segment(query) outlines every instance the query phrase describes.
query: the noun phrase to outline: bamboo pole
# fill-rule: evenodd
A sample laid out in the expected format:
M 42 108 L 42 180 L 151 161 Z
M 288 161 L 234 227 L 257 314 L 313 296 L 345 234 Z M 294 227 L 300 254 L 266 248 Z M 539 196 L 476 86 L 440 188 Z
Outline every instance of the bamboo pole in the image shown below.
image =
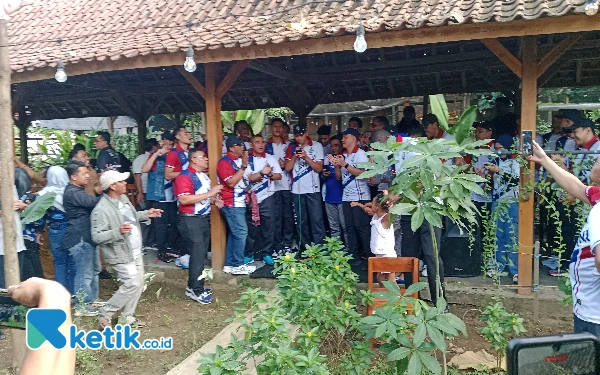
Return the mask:
M 20 284 L 19 266 L 16 245 L 16 225 L 13 207 L 14 203 L 14 146 L 13 123 L 11 104 L 11 76 L 6 19 L 0 19 L 0 134 L 4 135 L 0 139 L 0 201 L 2 205 L 2 219 L 4 243 L 4 262 L 5 282 L 7 286 Z M 13 367 L 18 369 L 25 355 L 25 338 L 24 331 L 13 330 L 12 336 L 13 356 Z

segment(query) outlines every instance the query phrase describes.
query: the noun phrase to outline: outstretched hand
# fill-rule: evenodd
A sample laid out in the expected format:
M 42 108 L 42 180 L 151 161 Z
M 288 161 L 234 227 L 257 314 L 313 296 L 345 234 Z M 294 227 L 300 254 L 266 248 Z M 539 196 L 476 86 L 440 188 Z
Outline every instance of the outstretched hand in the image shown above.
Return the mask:
M 533 153 L 532 155 L 527 157 L 529 161 L 537 163 L 541 163 L 543 159 L 547 156 L 544 150 L 539 145 L 536 141 L 532 141 L 533 149 Z

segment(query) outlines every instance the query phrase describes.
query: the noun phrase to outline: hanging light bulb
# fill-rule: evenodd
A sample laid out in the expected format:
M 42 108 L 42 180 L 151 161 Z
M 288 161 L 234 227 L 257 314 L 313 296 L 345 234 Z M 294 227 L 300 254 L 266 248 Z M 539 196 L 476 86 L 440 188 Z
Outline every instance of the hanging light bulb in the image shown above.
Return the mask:
M 55 77 L 56 81 L 63 83 L 63 82 L 67 81 L 68 76 L 67 75 L 64 68 L 64 65 L 62 61 L 63 60 L 59 60 L 57 64 L 57 72 L 56 70 Z
M 596 0 L 588 0 L 586 3 L 584 10 L 587 15 L 592 16 L 597 14 L 599 9 L 598 1 Z
M 357 28 L 356 33 L 356 39 L 354 45 L 354 50 L 359 53 L 360 53 L 364 52 L 367 48 L 367 43 L 365 39 L 365 31 L 364 27 L 361 23 Z
M 185 62 L 183 66 L 186 71 L 191 73 L 195 71 L 197 67 L 197 66 L 194 60 L 194 51 L 191 45 L 190 45 L 188 49 L 186 54 L 186 58 Z

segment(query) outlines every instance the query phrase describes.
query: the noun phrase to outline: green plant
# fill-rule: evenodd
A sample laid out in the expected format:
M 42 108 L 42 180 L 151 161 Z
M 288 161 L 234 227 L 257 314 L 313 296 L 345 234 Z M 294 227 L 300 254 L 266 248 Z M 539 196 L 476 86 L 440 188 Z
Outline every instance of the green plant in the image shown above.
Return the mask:
M 449 122 L 449 114 L 447 104 L 445 98 L 443 94 L 437 94 L 435 95 L 430 95 L 429 98 L 431 109 L 431 113 L 435 114 L 438 119 L 438 123 L 441 129 L 448 131 L 449 127 L 448 120 Z
M 496 368 L 500 369 L 502 360 L 509 340 L 510 339 L 523 333 L 527 332 L 523 324 L 525 320 L 515 313 L 508 313 L 501 302 L 496 302 L 495 304 L 487 306 L 483 312 L 480 319 L 487 325 L 480 329 L 486 340 L 491 344 L 491 348 L 495 353 L 497 364 Z
M 477 106 L 470 106 L 462 113 L 456 124 L 455 124 L 449 129 L 449 133 L 455 136 L 456 139 L 459 144 L 463 143 L 466 140 L 470 140 L 470 136 L 473 129 L 472 126 L 476 119 L 477 113 Z
M 137 134 L 128 133 L 121 135 L 114 135 L 111 139 L 111 144 L 114 149 L 124 154 L 126 158 L 132 161 L 137 157 L 139 153 L 138 144 L 138 138 Z
M 170 326 L 170 325 L 173 321 L 173 316 L 165 315 L 163 317 L 163 324 L 168 327 Z
M 75 366 L 78 374 L 83 375 L 95 375 L 100 374 L 100 366 L 98 362 L 99 356 L 99 351 L 76 349 L 76 357 Z
M 22 224 L 27 224 L 32 223 L 43 218 L 49 208 L 53 205 L 57 193 L 49 192 L 41 196 L 38 196 L 26 209 L 22 211 L 20 215 Z
M 387 305 L 376 309 L 373 315 L 362 319 L 368 332 L 367 338 L 373 337 L 383 339 L 385 343 L 380 350 L 387 355 L 386 361 L 393 362 L 399 375 L 408 370 L 408 375 L 419 375 L 424 368 L 437 375 L 442 373 L 442 368 L 436 358 L 429 353 L 439 350 L 444 356 L 447 348 L 445 339 L 454 338 L 460 334 L 467 335 L 466 327 L 463 321 L 451 313 L 446 313 L 446 302 L 443 297 L 438 299 L 437 306 L 431 307 L 421 300 L 407 296 L 427 287 L 428 283 L 422 282 L 411 285 L 403 295 L 395 282 L 386 281 L 382 282 L 388 291 L 383 293 L 383 297 L 388 299 Z M 412 306 L 412 314 L 408 316 L 406 312 L 409 305 Z M 444 373 L 448 370 L 444 364 Z

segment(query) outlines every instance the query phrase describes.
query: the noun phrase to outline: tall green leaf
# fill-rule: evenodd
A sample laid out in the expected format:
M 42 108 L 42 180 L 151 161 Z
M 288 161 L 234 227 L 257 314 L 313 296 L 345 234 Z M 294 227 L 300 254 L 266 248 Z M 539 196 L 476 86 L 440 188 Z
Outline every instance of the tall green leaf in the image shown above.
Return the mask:
M 447 104 L 443 94 L 438 94 L 436 95 L 430 95 L 429 97 L 431 109 L 431 112 L 437 116 L 439 125 L 444 130 L 448 131 L 448 127 L 449 115 Z
M 470 106 L 462 113 L 458 121 L 449 129 L 449 133 L 453 134 L 456 137 L 457 143 L 461 144 L 465 139 L 470 139 L 470 134 L 473 124 L 476 119 L 477 113 L 477 106 Z
M 44 217 L 47 210 L 53 205 L 57 193 L 49 192 L 41 196 L 38 196 L 20 215 L 22 224 L 27 224 L 32 223 Z
M 259 134 L 262 130 L 265 124 L 266 111 L 262 110 L 257 110 L 251 123 L 252 129 L 253 134 Z

